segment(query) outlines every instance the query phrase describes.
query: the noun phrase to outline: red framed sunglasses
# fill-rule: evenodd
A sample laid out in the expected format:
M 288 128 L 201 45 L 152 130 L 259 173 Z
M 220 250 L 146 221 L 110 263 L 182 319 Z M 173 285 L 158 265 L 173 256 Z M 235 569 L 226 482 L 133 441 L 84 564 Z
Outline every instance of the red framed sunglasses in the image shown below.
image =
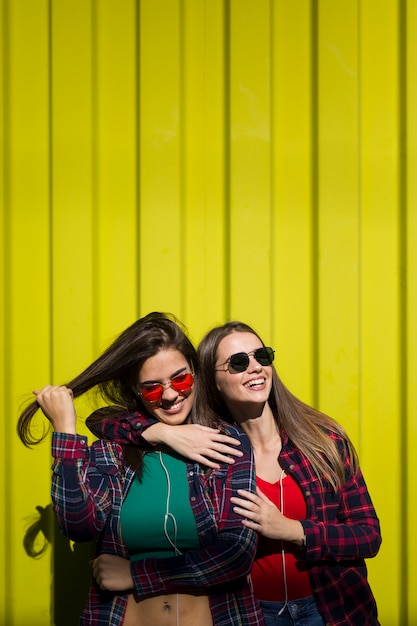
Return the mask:
M 138 391 L 139 394 L 144 401 L 151 403 L 155 403 L 160 402 L 165 388 L 170 387 L 181 394 L 188 395 L 191 391 L 194 381 L 194 375 L 191 373 L 181 373 L 171 378 L 167 383 L 154 382 L 156 383 L 145 383 L 141 385 Z

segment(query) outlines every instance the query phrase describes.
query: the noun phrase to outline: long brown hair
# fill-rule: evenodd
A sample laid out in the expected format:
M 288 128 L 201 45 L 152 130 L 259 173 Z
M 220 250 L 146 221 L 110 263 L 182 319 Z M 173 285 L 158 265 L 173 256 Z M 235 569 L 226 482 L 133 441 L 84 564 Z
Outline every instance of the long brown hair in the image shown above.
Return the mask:
M 142 401 L 133 390 L 139 372 L 144 362 L 161 350 L 172 348 L 177 350 L 183 354 L 194 373 L 198 375 L 198 361 L 195 349 L 188 337 L 185 329 L 173 315 L 156 312 L 152 312 L 135 322 L 118 336 L 108 348 L 90 365 L 77 376 L 65 385 L 72 390 L 75 399 L 94 387 L 109 406 L 96 412 L 96 419 L 105 419 L 112 415 L 121 415 L 132 412 L 147 413 Z M 27 447 L 37 444 L 45 438 L 46 432 L 37 437 L 32 431 L 32 420 L 39 407 L 35 400 L 21 412 L 17 426 L 18 436 Z
M 344 429 L 333 419 L 301 401 L 290 392 L 281 381 L 273 365 L 272 387 L 268 401 L 280 433 L 283 429 L 295 446 L 307 457 L 320 481 L 325 477 L 332 485 L 335 490 L 345 482 L 343 461 L 334 440 L 328 435 L 330 431 L 342 437 L 352 464 L 352 471 L 358 471 L 358 458 L 354 447 Z M 244 332 L 253 334 L 265 345 L 260 337 L 250 326 L 238 321 L 231 321 L 208 332 L 200 343 L 197 351 L 200 365 L 201 384 L 195 406 L 196 411 L 200 418 L 206 413 L 208 419 L 221 419 L 232 422 L 233 418 L 216 384 L 215 366 L 218 347 L 223 338 L 232 333 Z

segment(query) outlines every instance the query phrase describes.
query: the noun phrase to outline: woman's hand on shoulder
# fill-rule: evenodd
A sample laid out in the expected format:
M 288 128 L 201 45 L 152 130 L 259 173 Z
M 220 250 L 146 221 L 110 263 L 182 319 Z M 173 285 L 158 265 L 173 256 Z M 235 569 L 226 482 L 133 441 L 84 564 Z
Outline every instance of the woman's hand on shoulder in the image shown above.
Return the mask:
M 227 435 L 221 434 L 219 429 L 193 424 L 188 424 L 172 426 L 160 422 L 146 429 L 143 436 L 149 441 L 156 443 L 162 443 L 168 446 L 186 458 L 204 465 L 208 467 L 216 469 L 220 467 L 219 463 L 226 463 L 230 464 L 234 463 L 234 457 L 241 457 L 243 453 L 235 446 L 241 445 L 239 440 Z
M 76 415 L 72 390 L 64 386 L 45 385 L 42 389 L 33 391 L 37 401 L 44 414 L 51 423 L 56 432 L 71 434 L 76 434 Z

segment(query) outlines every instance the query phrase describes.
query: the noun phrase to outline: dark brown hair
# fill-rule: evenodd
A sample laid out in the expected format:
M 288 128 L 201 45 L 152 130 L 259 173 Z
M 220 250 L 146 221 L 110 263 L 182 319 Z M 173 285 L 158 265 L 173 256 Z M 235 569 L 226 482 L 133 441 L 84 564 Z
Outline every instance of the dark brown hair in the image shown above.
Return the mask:
M 290 392 L 281 381 L 274 367 L 272 366 L 273 375 L 271 392 L 268 401 L 280 432 L 284 430 L 292 442 L 309 460 L 320 481 L 324 477 L 329 480 L 335 490 L 345 482 L 345 476 L 342 458 L 334 440 L 329 435 L 330 431 L 342 437 L 352 464 L 352 471 L 358 471 L 358 461 L 355 449 L 344 429 L 333 419 L 301 401 Z M 244 332 L 254 334 L 265 345 L 260 337 L 250 326 L 238 321 L 231 321 L 208 332 L 202 340 L 198 348 L 201 382 L 198 397 L 195 404 L 195 409 L 200 418 L 205 414 L 207 419 L 221 419 L 231 422 L 233 418 L 217 386 L 215 368 L 218 347 L 223 338 L 232 333 Z
M 133 390 L 139 372 L 144 362 L 161 350 L 172 348 L 182 353 L 193 371 L 198 375 L 198 362 L 195 349 L 188 337 L 185 329 L 173 315 L 163 313 L 153 312 L 139 319 L 119 335 L 111 345 L 90 365 L 77 376 L 65 385 L 72 390 L 75 399 L 94 387 L 109 406 L 96 412 L 93 422 L 110 416 L 133 412 L 146 413 L 145 407 Z M 18 435 L 26 446 L 34 445 L 45 439 L 46 433 L 36 437 L 32 431 L 32 420 L 39 407 L 35 400 L 21 412 L 17 427 Z

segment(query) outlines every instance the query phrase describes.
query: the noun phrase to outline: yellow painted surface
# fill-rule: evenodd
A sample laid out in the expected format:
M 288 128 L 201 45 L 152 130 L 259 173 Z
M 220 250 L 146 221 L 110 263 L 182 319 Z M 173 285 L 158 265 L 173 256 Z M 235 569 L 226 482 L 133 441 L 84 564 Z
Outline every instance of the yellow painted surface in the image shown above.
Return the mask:
M 400 223 L 399 104 L 398 92 L 393 87 L 398 85 L 398 49 L 397 30 L 398 18 L 394 2 L 364 4 L 361 18 L 362 30 L 361 35 L 361 142 L 362 146 L 360 204 L 361 209 L 360 262 L 361 285 L 360 296 L 360 372 L 372 372 L 372 376 L 360 376 L 360 447 L 362 463 L 377 509 L 383 512 L 389 493 L 389 511 L 383 529 L 383 543 L 378 560 L 370 564 L 370 573 L 375 576 L 375 589 L 379 596 L 379 607 L 387 623 L 405 623 L 404 584 L 407 576 L 402 558 L 397 557 L 405 551 L 401 544 L 404 504 L 401 497 L 403 480 L 401 443 L 404 421 L 401 382 L 403 359 L 400 343 L 401 322 L 400 293 L 402 287 L 400 264 L 401 242 L 399 234 Z M 395 458 L 382 480 L 378 458 L 383 458 L 385 450 L 388 458 Z M 390 570 L 390 590 L 386 589 L 386 580 L 380 573 Z M 372 28 L 377 18 L 379 29 Z
M 406 354 L 403 362 L 406 368 L 401 382 L 406 408 L 403 423 L 404 448 L 401 466 L 403 476 L 408 477 L 403 483 L 403 493 L 402 509 L 404 513 L 403 525 L 406 543 L 404 552 L 407 556 L 404 570 L 403 585 L 405 598 L 404 603 L 404 611 L 407 621 L 411 624 L 417 623 L 417 596 L 414 591 L 417 574 L 417 565 L 415 556 L 417 552 L 417 538 L 413 531 L 417 526 L 417 489 L 416 485 L 417 465 L 415 451 L 417 447 L 417 419 L 416 415 L 417 399 L 417 387 L 415 383 L 417 376 L 417 327 L 414 321 L 417 317 L 417 250 L 415 244 L 417 240 L 417 179 L 414 173 L 417 167 L 417 83 L 414 79 L 417 72 L 417 3 L 410 0 L 406 3 L 407 15 L 404 47 L 407 57 L 407 65 L 403 70 L 403 79 L 407 89 L 405 105 L 407 110 L 407 157 L 402 170 L 406 175 L 406 190 L 404 206 L 404 217 L 400 224 L 405 231 L 406 244 L 403 256 L 402 276 L 406 278 L 402 286 L 406 297 L 405 308 L 405 330 L 404 341 L 406 345 Z
M 184 234 L 182 184 L 182 165 L 181 152 L 183 115 L 182 102 L 182 79 L 181 53 L 183 24 L 179 0 L 156 0 L 156 2 L 143 2 L 140 6 L 140 37 L 139 64 L 140 84 L 139 127 L 140 169 L 138 182 L 140 190 L 139 203 L 139 302 L 141 311 L 158 310 L 171 310 L 180 316 L 182 299 L 184 263 Z
M 137 4 L 134 0 L 121 2 L 117 0 L 95 3 L 96 19 L 93 24 L 96 44 L 93 54 L 94 82 L 92 91 L 93 161 L 93 197 L 92 210 L 93 228 L 91 244 L 93 284 L 94 330 L 95 335 L 94 350 L 98 350 L 107 345 L 116 332 L 128 326 L 136 317 L 138 294 L 137 288 L 139 271 L 138 262 L 138 171 L 139 163 L 138 140 L 138 86 L 137 47 L 138 19 Z M 109 295 L 116 292 L 120 293 L 121 307 L 109 306 Z
M 241 318 L 244 310 L 247 322 L 262 329 L 270 335 L 271 289 L 269 277 L 263 272 L 270 262 L 271 202 L 270 80 L 271 74 L 271 52 L 269 3 L 265 0 L 257 2 L 235 0 L 230 3 L 230 27 L 229 31 L 230 61 L 229 100 L 230 112 L 229 123 L 227 128 L 230 160 L 228 166 L 229 181 L 227 202 L 229 211 L 228 222 L 229 235 L 227 270 L 229 274 L 226 315 L 232 318 Z
M 317 150 L 318 167 L 317 180 L 317 288 L 318 318 L 317 322 L 318 344 L 318 401 L 325 411 L 342 420 L 354 441 L 358 444 L 359 362 L 358 308 L 359 304 L 359 253 L 360 211 L 356 210 L 359 190 L 358 162 L 360 151 L 358 94 L 359 61 L 358 48 L 358 5 L 347 0 L 336 4 L 327 0 L 318 12 L 318 53 L 317 60 L 319 76 L 317 94 L 318 103 Z
M 63 543 L 44 509 L 49 505 L 50 455 L 48 441 L 35 450 L 25 450 L 14 434 L 18 408 L 36 386 L 67 381 L 138 317 L 152 310 L 172 311 L 184 321 L 196 343 L 211 326 L 232 317 L 251 323 L 275 348 L 277 369 L 294 393 L 342 421 L 357 446 L 365 476 L 382 523 L 383 543 L 379 556 L 367 563 L 383 626 L 417 626 L 416 454 L 417 285 L 417 6 L 415 0 L 319 0 L 229 0 L 52 0 L 0 0 L 2 39 L 0 72 L 1 200 L 0 240 L 3 253 L 0 262 L 1 329 L 0 400 L 2 409 L 0 535 L 4 557 L 0 569 L 0 623 L 12 626 L 71 626 L 75 620 L 65 602 L 64 575 L 88 560 L 82 549 Z M 75 610 L 82 602 L 75 575 L 65 577 Z M 35 549 L 43 545 L 45 533 L 52 542 L 38 559 L 30 555 L 33 534 Z M 91 406 L 79 401 L 80 429 Z
M 4 270 L 4 337 L 2 391 L 2 480 L 3 486 L 1 502 L 2 526 L 2 616 L 3 624 L 48 623 L 50 617 L 51 587 L 50 550 L 39 561 L 29 556 L 24 541 L 30 528 L 39 516 L 37 507 L 45 507 L 49 501 L 49 472 L 50 460 L 47 446 L 34 451 L 25 450 L 15 436 L 16 411 L 23 398 L 41 381 L 50 376 L 50 330 L 51 320 L 49 307 L 50 227 L 49 148 L 48 129 L 49 123 L 47 2 L 28 3 L 18 1 L 2 7 L 7 46 L 3 48 L 5 89 L 4 156 L 2 207 Z M 42 536 L 35 541 L 42 543 Z
M 271 64 L 272 69 L 271 100 L 272 121 L 271 132 L 272 171 L 271 182 L 272 217 L 270 247 L 271 261 L 269 278 L 271 295 L 271 341 L 276 348 L 278 369 L 282 378 L 295 393 L 303 396 L 306 402 L 313 402 L 315 394 L 312 370 L 315 348 L 314 334 L 315 318 L 314 312 L 315 280 L 313 261 L 313 251 L 316 246 L 313 235 L 315 215 L 315 201 L 313 174 L 314 161 L 313 156 L 314 136 L 312 132 L 312 113 L 315 99 L 311 75 L 312 62 L 311 53 L 313 38 L 311 25 L 312 17 L 310 2 L 291 3 L 281 0 L 273 5 L 271 29 L 274 34 Z M 286 332 L 290 327 L 297 328 L 297 332 Z
M 226 253 L 226 232 L 224 216 L 226 204 L 225 187 L 227 176 L 225 171 L 227 142 L 226 135 L 227 113 L 225 109 L 226 87 L 226 75 L 225 58 L 226 48 L 224 35 L 225 19 L 223 0 L 214 0 L 210 2 L 187 0 L 184 5 L 183 43 L 182 52 L 183 142 L 183 162 L 182 169 L 184 268 L 181 314 L 186 322 L 193 321 L 190 331 L 196 342 L 216 320 L 223 320 L 225 312 L 225 291 L 228 279 L 225 273 Z

